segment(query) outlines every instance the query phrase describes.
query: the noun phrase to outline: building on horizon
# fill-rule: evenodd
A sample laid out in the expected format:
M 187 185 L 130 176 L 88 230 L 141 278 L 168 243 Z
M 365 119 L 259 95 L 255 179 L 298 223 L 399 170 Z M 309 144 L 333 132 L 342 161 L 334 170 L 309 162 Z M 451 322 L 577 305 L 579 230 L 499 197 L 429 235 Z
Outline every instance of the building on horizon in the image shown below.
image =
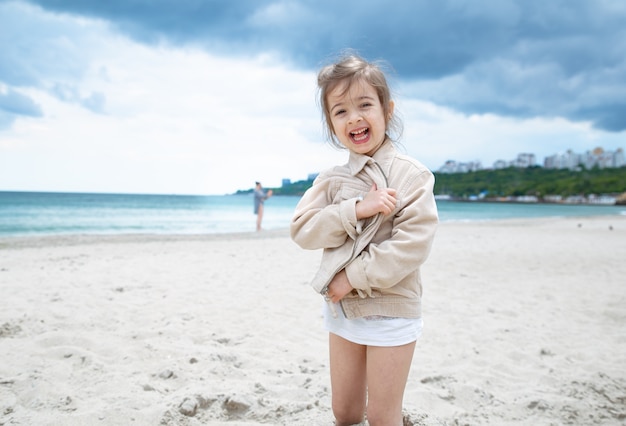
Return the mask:
M 623 148 L 619 148 L 614 151 L 605 151 L 601 146 L 582 154 L 576 153 L 570 149 L 563 153 L 553 155 L 544 158 L 543 167 L 547 169 L 560 169 L 579 170 L 583 168 L 587 169 L 591 169 L 595 167 L 602 168 L 618 168 L 626 165 L 626 161 Z M 519 153 L 515 159 L 511 161 L 502 160 L 502 159 L 495 161 L 492 166 L 494 170 L 502 169 L 510 167 L 523 168 L 534 167 L 538 165 L 535 154 L 531 153 Z M 438 173 L 465 173 L 484 169 L 479 161 L 463 163 L 452 160 L 447 160 L 444 165 L 439 168 Z
M 437 172 L 450 174 L 455 173 L 466 173 L 468 172 L 482 170 L 483 168 L 479 161 L 463 163 L 458 163 L 452 160 L 448 160 Z
M 544 163 L 544 168 L 551 169 L 561 169 L 578 170 L 581 168 L 590 169 L 597 167 L 601 169 L 608 168 L 618 168 L 626 165 L 623 148 L 619 148 L 615 151 L 605 151 L 600 146 L 593 150 L 580 154 L 574 153 L 571 149 L 562 154 L 556 154 L 545 158 Z
M 511 165 L 515 167 L 522 168 L 532 167 L 536 166 L 536 158 L 535 154 L 529 153 L 520 153 L 517 157 L 512 163 Z

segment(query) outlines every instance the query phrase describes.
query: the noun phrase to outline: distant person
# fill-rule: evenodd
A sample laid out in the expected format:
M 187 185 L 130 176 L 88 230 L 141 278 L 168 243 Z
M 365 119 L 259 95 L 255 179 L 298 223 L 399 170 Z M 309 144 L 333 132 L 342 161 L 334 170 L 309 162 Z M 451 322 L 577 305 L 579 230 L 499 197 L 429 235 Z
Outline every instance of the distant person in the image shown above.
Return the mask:
M 329 142 L 348 151 L 348 163 L 322 172 L 298 203 L 290 226 L 291 238 L 304 249 L 323 249 L 321 265 L 311 284 L 328 301 L 324 305 L 324 324 L 329 333 L 332 408 L 338 426 L 362 424 L 366 415 L 370 425 L 403 425 L 402 403 L 416 342 L 422 331 L 422 287 L 420 268 L 429 255 L 438 222 L 438 215 L 433 192 L 434 178 L 432 173 L 418 161 L 397 151 L 389 132 L 400 133 L 401 125 L 394 113 L 394 105 L 385 76 L 379 66 L 353 54 L 321 69 L 318 75 L 319 103 L 322 109 Z
M 261 183 L 257 181 L 255 184 L 256 186 L 254 192 L 254 212 L 257 216 L 256 225 L 256 230 L 261 232 L 262 226 L 261 228 L 262 223 L 264 208 L 264 201 L 271 197 L 273 195 L 273 191 L 271 189 L 266 192 L 263 189 Z

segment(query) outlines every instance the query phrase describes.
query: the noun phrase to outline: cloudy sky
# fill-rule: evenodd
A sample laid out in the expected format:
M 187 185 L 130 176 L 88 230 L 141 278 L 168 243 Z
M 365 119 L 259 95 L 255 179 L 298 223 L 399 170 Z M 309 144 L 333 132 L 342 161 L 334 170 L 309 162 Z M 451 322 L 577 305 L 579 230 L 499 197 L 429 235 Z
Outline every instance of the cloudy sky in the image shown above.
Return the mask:
M 544 157 L 571 149 L 580 153 L 600 146 L 607 150 L 626 148 L 626 2 L 620 0 L 409 0 L 403 1 L 269 0 L 0 0 L 0 190 L 22 190 L 195 194 L 221 194 L 251 187 L 256 179 L 268 186 L 280 186 L 282 178 L 299 179 L 345 160 L 346 155 L 324 143 L 315 85 L 316 71 L 344 49 L 352 47 L 368 59 L 385 59 L 394 70 L 391 76 L 397 105 L 404 122 L 403 149 L 435 171 L 447 160 L 480 161 L 487 167 L 499 159 L 512 160 L 521 152 L 533 152 L 541 163 Z

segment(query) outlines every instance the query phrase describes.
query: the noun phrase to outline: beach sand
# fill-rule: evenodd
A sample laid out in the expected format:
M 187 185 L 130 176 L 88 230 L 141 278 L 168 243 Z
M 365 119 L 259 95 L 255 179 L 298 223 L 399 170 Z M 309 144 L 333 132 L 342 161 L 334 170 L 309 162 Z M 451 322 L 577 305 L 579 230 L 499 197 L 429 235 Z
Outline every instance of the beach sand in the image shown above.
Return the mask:
M 300 249 L 289 239 L 287 231 L 267 231 L 256 234 L 209 236 L 97 236 L 0 239 L 0 425 L 331 425 L 327 340 L 321 321 L 321 298 L 308 285 L 322 253 Z M 423 269 L 425 330 L 416 350 L 405 396 L 405 425 L 616 425 L 626 423 L 626 216 L 440 224 L 432 254 Z

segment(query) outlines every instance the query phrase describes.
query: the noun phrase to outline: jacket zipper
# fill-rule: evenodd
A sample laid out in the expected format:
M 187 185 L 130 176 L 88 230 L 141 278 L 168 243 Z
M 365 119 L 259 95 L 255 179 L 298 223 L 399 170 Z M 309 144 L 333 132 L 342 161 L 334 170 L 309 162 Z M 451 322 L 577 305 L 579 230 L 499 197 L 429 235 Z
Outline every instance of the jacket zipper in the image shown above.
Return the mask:
M 327 282 L 323 288 L 320 293 L 324 297 L 328 304 L 332 314 L 334 318 L 337 318 L 337 313 L 333 303 L 328 296 L 328 287 L 330 282 L 334 277 L 338 273 L 345 267 L 354 256 L 356 248 L 361 237 L 365 232 L 367 228 L 355 239 L 352 249 L 352 252 L 348 260 L 338 267 Z M 373 164 L 377 166 L 384 181 L 387 188 L 388 186 L 388 180 L 381 166 L 377 162 L 373 161 Z M 371 226 L 376 222 L 374 221 L 369 225 Z M 343 305 L 342 308 L 343 311 Z

